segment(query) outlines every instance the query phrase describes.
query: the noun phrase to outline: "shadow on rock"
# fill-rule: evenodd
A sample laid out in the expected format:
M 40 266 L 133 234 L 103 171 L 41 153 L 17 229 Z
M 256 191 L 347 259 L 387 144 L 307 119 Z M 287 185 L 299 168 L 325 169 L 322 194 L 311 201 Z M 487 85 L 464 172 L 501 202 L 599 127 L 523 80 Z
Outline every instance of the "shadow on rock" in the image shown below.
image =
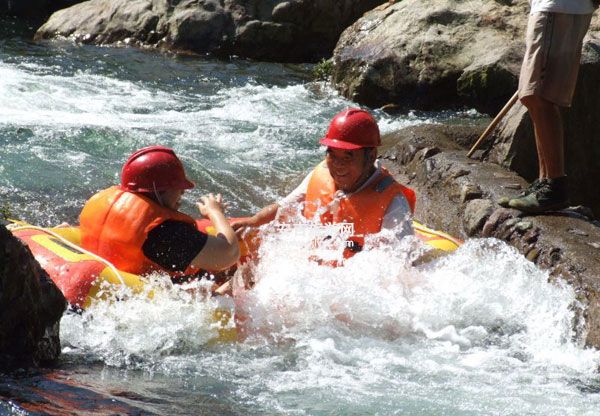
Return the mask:
M 36 260 L 28 248 L 8 231 L 4 225 L 0 225 L 0 367 L 5 368 L 44 364 L 57 359 L 60 354 L 59 323 L 66 306 L 65 298 Z

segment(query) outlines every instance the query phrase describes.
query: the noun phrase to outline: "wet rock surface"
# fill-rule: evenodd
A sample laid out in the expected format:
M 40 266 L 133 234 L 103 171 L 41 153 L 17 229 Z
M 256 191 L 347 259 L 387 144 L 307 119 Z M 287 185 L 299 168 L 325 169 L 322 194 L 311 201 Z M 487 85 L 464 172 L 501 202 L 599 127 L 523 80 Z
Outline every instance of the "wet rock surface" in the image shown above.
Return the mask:
M 7 368 L 41 364 L 57 359 L 60 353 L 59 323 L 66 306 L 65 298 L 46 273 L 37 262 L 28 248 L 2 225 L 0 225 L 0 368 Z
M 470 144 L 474 142 L 483 129 L 480 125 L 472 126 L 425 125 L 403 129 L 384 138 L 385 145 L 382 155 L 385 164 L 398 179 L 414 189 L 418 195 L 416 218 L 426 224 L 463 239 L 473 237 L 492 237 L 504 240 L 541 268 L 549 271 L 551 279 L 562 278 L 572 285 L 582 305 L 574 327 L 590 346 L 600 347 L 600 222 L 593 220 L 591 209 L 577 206 L 544 215 L 528 216 L 516 210 L 502 208 L 495 202 L 502 196 L 515 195 L 528 184 L 518 175 L 492 163 L 466 158 L 466 152 Z
M 372 107 L 391 104 L 412 109 L 437 109 L 467 105 L 485 113 L 495 114 L 512 95 L 517 88 L 520 65 L 524 51 L 524 35 L 529 9 L 528 0 L 513 0 L 509 1 L 483 0 L 475 3 L 456 0 L 403 0 L 387 6 L 379 7 L 367 13 L 343 32 L 334 52 L 333 83 L 344 96 Z M 595 15 L 590 33 L 597 33 L 600 18 Z
M 54 14 L 37 32 L 36 40 L 65 37 L 81 42 L 99 44 L 119 44 L 157 47 L 171 50 L 234 55 L 256 59 L 275 61 L 292 61 L 296 62 L 313 61 L 330 56 L 342 31 L 367 11 L 380 4 L 386 0 L 297 0 L 293 1 L 253 0 L 249 1 L 235 0 L 90 0 Z

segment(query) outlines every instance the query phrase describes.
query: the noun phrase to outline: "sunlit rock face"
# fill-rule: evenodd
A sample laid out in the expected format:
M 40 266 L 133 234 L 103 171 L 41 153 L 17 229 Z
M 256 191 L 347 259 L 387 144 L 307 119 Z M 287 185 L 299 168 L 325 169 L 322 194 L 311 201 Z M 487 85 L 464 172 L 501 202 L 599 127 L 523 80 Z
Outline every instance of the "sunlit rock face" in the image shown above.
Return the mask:
M 516 90 L 518 69 L 523 50 L 523 35 L 527 17 L 528 4 L 526 0 L 503 2 L 488 0 L 477 2 L 477 8 L 472 3 L 453 0 L 405 0 L 389 6 L 378 8 L 362 17 L 343 33 L 334 53 L 334 84 L 343 95 L 372 106 L 378 106 L 390 103 L 425 109 L 439 108 L 469 103 L 484 111 L 492 111 Z
M 529 10 L 528 0 L 509 0 L 505 1 L 483 0 L 475 3 L 453 0 L 404 0 L 390 5 L 376 8 L 358 20 L 342 34 L 334 52 L 334 66 L 333 81 L 337 89 L 346 97 L 371 106 L 395 105 L 412 109 L 437 109 L 466 105 L 488 114 L 495 114 L 516 91 L 521 60 L 524 52 L 524 36 Z M 590 33 L 597 33 L 598 19 L 595 15 Z
M 250 1 L 232 0 L 171 1 L 163 0 L 91 0 L 54 14 L 37 32 L 36 39 L 69 37 L 82 42 L 100 44 L 118 44 L 161 47 L 165 49 L 201 53 L 210 52 L 225 55 L 233 55 L 269 61 L 285 61 L 298 62 L 313 61 L 330 56 L 342 31 L 367 11 L 384 2 L 384 0 L 311 0 L 289 1 L 257 0 Z
M 0 365 L 4 368 L 15 366 L 34 365 L 54 360 L 60 355 L 59 322 L 66 306 L 64 297 L 35 259 L 28 248 L 2 225 L 0 225 Z

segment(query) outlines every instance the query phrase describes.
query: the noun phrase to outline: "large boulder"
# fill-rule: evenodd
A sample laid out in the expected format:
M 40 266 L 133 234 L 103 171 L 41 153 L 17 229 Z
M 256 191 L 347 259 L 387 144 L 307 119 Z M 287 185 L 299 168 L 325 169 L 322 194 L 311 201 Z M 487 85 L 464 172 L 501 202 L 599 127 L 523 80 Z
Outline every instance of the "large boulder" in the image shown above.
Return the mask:
M 299 0 L 291 1 L 269 0 L 90 0 L 56 13 L 36 32 L 36 39 L 67 37 L 82 42 L 100 44 L 131 44 L 202 53 L 210 52 L 218 54 L 234 55 L 264 60 L 289 61 L 314 61 L 331 55 L 340 33 L 366 11 L 386 0 Z
M 35 36 L 36 39 L 48 38 L 56 36 L 69 37 L 77 41 L 89 43 L 108 44 L 119 41 L 129 42 L 129 38 L 143 43 L 149 38 L 154 41 L 158 41 L 156 31 L 166 31 L 167 21 L 161 20 L 168 7 L 167 2 L 163 0 L 90 0 L 56 12 L 50 18 L 37 32 Z
M 330 57 L 341 33 L 367 11 L 385 2 L 385 0 L 294 0 L 286 1 L 254 2 L 262 4 L 262 13 L 260 7 L 246 7 L 240 19 L 236 19 L 237 29 L 232 53 L 257 59 L 274 60 L 313 61 L 326 57 Z M 238 4 L 243 2 L 231 1 Z
M 596 89 L 600 82 L 600 39 L 597 35 L 600 24 L 595 20 L 592 34 L 585 39 L 580 73 L 572 107 L 562 111 L 565 130 L 565 162 L 569 180 L 571 203 L 590 206 L 596 215 L 600 217 L 600 196 L 595 187 L 595 181 L 600 175 L 600 126 L 595 116 L 600 113 L 600 96 Z M 493 144 L 486 153 L 486 159 L 515 171 L 525 178 L 531 180 L 538 176 L 537 161 L 532 123 L 526 109 L 518 102 L 502 121 L 492 136 Z
M 380 7 L 368 13 L 343 32 L 334 52 L 333 83 L 344 96 L 361 103 L 374 107 L 390 104 L 406 108 L 429 110 L 467 105 L 485 113 L 495 114 L 515 91 L 518 83 L 518 74 L 524 50 L 524 34 L 529 8 L 527 0 L 483 0 L 466 2 L 458 0 L 403 0 L 384 7 Z
M 59 323 L 67 304 L 64 296 L 37 262 L 28 248 L 8 231 L 4 225 L 0 225 L 0 367 L 35 365 L 55 360 L 60 355 Z

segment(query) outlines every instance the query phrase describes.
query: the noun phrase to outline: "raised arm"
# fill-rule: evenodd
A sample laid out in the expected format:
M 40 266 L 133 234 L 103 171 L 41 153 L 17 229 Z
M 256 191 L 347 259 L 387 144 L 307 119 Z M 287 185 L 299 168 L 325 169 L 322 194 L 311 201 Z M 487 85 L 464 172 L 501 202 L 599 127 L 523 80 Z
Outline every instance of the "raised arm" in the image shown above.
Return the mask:
M 238 241 L 234 231 L 225 217 L 223 212 L 222 199 L 220 194 L 215 197 L 212 193 L 207 196 L 203 196 L 197 204 L 200 213 L 211 221 L 217 232 L 217 236 L 208 236 L 205 246 L 192 261 L 191 265 L 197 268 L 219 271 L 229 268 L 237 262 L 240 256 L 240 251 Z

